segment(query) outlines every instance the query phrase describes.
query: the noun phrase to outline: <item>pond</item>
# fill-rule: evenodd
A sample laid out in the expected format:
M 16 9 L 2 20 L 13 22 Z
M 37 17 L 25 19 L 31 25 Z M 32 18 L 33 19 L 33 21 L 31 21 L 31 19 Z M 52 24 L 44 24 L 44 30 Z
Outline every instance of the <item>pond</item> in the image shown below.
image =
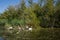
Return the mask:
M 4 40 L 4 38 L 2 37 L 0 37 L 0 40 Z

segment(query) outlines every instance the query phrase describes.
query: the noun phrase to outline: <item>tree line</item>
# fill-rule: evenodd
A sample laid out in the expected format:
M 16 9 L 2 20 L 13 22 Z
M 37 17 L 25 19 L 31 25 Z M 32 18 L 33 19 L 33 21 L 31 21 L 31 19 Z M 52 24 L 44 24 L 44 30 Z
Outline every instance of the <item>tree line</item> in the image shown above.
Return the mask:
M 0 15 L 0 25 L 10 25 L 14 26 L 21 25 L 31 25 L 35 27 L 41 26 L 39 27 L 47 28 L 56 27 L 56 28 L 60 27 L 60 7 L 59 9 L 60 5 L 60 1 L 58 0 L 38 0 L 38 2 L 37 3 L 32 0 L 26 0 L 28 1 L 22 0 L 21 1 L 18 5 L 14 6 L 10 6 L 1 14 Z M 28 2 L 27 6 L 26 3 L 26 2 Z

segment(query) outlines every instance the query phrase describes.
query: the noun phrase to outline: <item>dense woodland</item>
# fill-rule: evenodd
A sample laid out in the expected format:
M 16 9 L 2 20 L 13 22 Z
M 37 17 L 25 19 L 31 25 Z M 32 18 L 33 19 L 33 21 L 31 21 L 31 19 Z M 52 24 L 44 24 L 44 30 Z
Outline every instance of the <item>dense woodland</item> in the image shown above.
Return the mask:
M 3 28 L 3 33 L 2 34 L 5 34 L 3 35 L 5 37 L 8 36 L 9 38 L 7 40 L 9 39 L 9 40 L 20 40 L 21 39 L 22 40 L 22 37 L 24 33 L 25 33 L 25 35 L 29 35 L 30 40 L 33 40 L 33 39 L 31 39 L 31 37 L 37 38 L 41 36 L 41 34 L 43 39 L 40 40 L 44 40 L 44 38 L 43 38 L 44 34 L 43 34 L 43 31 L 45 31 L 45 33 L 49 33 L 48 35 L 51 35 L 52 37 L 53 33 L 51 34 L 51 33 L 49 33 L 50 30 L 49 28 L 60 28 L 60 0 L 38 0 L 38 2 L 34 2 L 33 0 L 27 0 L 27 1 L 24 0 L 21 0 L 21 2 L 17 5 L 16 6 L 11 5 L 11 6 L 8 7 L 4 12 L 0 14 L 0 28 Z M 25 28 L 26 24 L 28 27 L 32 27 L 33 28 L 33 32 L 31 32 L 31 34 L 29 34 L 30 32 L 28 32 L 28 34 L 26 34 L 27 32 L 25 33 L 25 31 L 19 33 L 19 34 L 16 34 L 17 31 L 18 29 L 17 28 L 19 26 L 19 27 L 22 27 Z M 10 30 L 6 29 L 12 26 L 14 29 L 10 29 Z M 40 33 L 41 28 L 43 28 L 44 30 L 41 31 L 41 33 Z M 18 37 L 20 37 L 20 35 L 22 35 L 20 39 Z M 16 39 L 13 39 L 13 37 L 15 38 L 16 37 Z M 54 40 L 54 38 L 53 39 L 50 39 L 50 40 Z M 34 40 L 38 40 L 38 39 L 34 39 Z M 45 40 L 49 40 L 49 39 L 45 39 Z M 25 3 L 28 2 L 28 4 Z M 35 33 L 35 32 L 38 32 L 38 33 Z M 47 34 L 45 34 L 45 37 Z M 31 35 L 34 35 L 34 36 L 31 36 Z M 56 40 L 58 39 L 58 40 L 60 40 L 57 38 Z M 46 28 L 48 28 L 48 30 Z M 1 31 L 2 29 L 0 29 Z M 47 30 L 48 32 L 46 32 Z M 51 29 L 52 32 L 52 29 Z M 10 30 L 12 30 L 10 31 Z M 20 33 L 22 33 L 20 34 Z M 12 35 L 14 35 L 12 36 Z M 44 28 L 45 28 L 45 29 Z M 7 31 L 7 32 L 6 31 Z M 40 33 L 40 34 L 39 34 Z M 39 36 L 40 35 L 40 36 Z M 28 36 L 27 36 L 28 37 Z M 11 37 L 11 38 L 10 38 Z M 50 38 L 50 37 L 49 37 Z M 9 38 L 10 38 L 10 39 Z M 27 40 L 27 39 L 26 39 Z

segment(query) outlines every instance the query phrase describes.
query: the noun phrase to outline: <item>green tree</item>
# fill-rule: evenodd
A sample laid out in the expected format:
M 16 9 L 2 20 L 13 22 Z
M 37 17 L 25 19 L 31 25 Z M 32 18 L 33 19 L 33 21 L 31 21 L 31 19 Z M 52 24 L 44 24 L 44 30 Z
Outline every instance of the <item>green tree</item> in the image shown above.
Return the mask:
M 33 0 L 28 0 L 29 5 L 31 8 L 33 4 Z
M 42 19 L 44 21 L 41 21 L 41 25 L 44 26 L 48 27 L 52 27 L 53 23 L 52 25 L 53 19 L 53 17 L 52 19 L 54 12 L 53 0 L 46 0 L 46 3 L 43 8 L 43 12 L 44 16 L 43 14 Z

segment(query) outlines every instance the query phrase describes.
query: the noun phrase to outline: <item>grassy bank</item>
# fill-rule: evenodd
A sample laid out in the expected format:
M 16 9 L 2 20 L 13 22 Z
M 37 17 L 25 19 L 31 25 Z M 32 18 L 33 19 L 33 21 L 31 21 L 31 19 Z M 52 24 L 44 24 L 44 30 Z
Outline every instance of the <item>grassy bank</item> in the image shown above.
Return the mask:
M 21 32 L 19 34 L 15 34 L 15 33 L 7 33 L 5 36 L 6 36 L 6 40 L 60 40 L 60 28 L 42 28 L 38 31 L 37 32 L 34 32 L 32 31 L 32 32 L 25 32 L 25 31 Z M 4 36 L 4 35 L 3 36 Z

